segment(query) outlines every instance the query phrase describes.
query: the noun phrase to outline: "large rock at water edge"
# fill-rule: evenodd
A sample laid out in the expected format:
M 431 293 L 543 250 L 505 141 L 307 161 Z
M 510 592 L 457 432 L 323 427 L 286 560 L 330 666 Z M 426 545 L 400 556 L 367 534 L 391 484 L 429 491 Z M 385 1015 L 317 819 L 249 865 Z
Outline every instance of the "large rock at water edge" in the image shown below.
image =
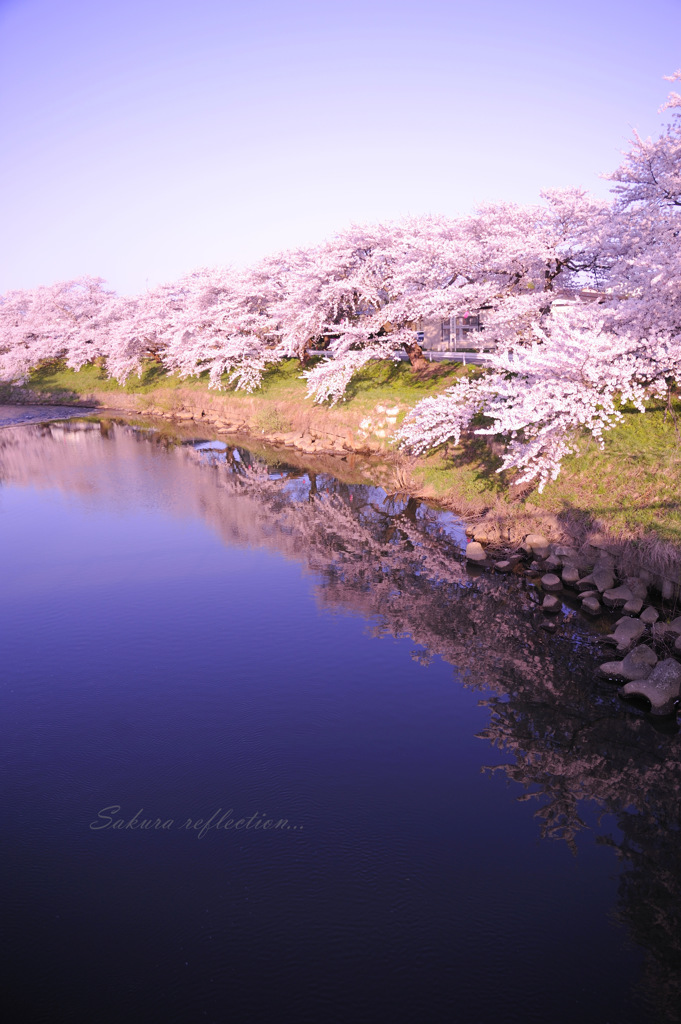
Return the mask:
M 631 681 L 648 678 L 658 661 L 657 655 L 651 648 L 644 645 L 639 645 L 631 650 L 625 657 L 622 662 L 622 673 L 625 678 Z
M 562 580 L 565 585 L 573 586 L 577 584 L 579 580 L 579 570 L 573 566 L 564 566 L 562 573 Z
M 615 582 L 613 571 L 609 566 L 598 566 L 593 569 L 592 575 L 596 588 L 602 593 L 612 589 Z
M 486 554 L 480 543 L 475 541 L 469 543 L 466 548 L 466 558 L 471 561 L 476 562 L 481 562 L 486 560 Z
M 551 553 L 550 545 L 548 541 L 543 535 L 537 534 L 529 534 L 525 539 L 524 544 L 531 549 L 534 554 L 543 559 L 548 557 Z
M 626 679 L 622 669 L 623 661 L 612 661 L 600 665 L 598 672 L 601 677 L 611 679 L 611 678 Z
M 603 600 L 606 605 L 611 608 L 621 608 L 634 598 L 634 596 L 627 586 L 621 586 L 613 589 L 608 589 L 603 592 Z
M 577 586 L 579 590 L 587 590 L 596 589 L 601 593 L 610 590 L 614 587 L 615 581 L 613 572 L 607 567 L 597 566 L 593 572 L 578 582 Z
M 627 654 L 623 660 L 604 663 L 599 668 L 599 674 L 606 678 L 618 678 L 630 681 L 638 681 L 646 679 L 650 676 L 658 660 L 654 650 L 644 645 L 635 648 Z
M 619 621 L 614 632 L 604 639 L 615 642 L 619 651 L 626 651 L 645 631 L 645 624 L 638 619 L 626 617 Z
M 645 697 L 650 701 L 652 714 L 659 715 L 664 715 L 672 713 L 681 692 L 681 665 L 674 659 L 666 659 L 654 667 L 647 679 L 633 681 L 628 683 L 620 690 L 620 694 L 625 697 Z
M 542 590 L 549 592 L 556 592 L 562 590 L 562 584 L 560 579 L 556 574 L 548 573 L 541 577 Z

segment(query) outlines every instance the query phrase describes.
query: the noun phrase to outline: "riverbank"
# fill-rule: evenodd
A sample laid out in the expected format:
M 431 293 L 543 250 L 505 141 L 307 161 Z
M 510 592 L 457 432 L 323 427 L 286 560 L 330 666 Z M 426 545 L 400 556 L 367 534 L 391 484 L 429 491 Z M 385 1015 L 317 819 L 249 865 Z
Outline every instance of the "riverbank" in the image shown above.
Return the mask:
M 18 404 L 60 404 L 112 408 L 135 415 L 197 425 L 216 436 L 235 435 L 309 457 L 344 459 L 355 456 L 377 458 L 391 467 L 391 486 L 459 513 L 470 525 L 470 534 L 500 557 L 515 549 L 529 533 L 542 533 L 551 543 L 598 546 L 613 558 L 619 575 L 649 572 L 659 590 L 678 589 L 681 572 L 681 455 L 677 422 L 661 404 L 644 415 L 628 411 L 624 422 L 605 436 L 605 451 L 586 439 L 579 454 L 567 459 L 559 477 L 540 494 L 533 487 L 516 485 L 511 474 L 499 473 L 501 441 L 469 435 L 456 447 L 450 445 L 417 459 L 400 451 L 391 437 L 407 413 L 422 398 L 442 392 L 463 374 L 477 371 L 457 365 L 432 364 L 424 374 L 414 375 L 406 364 L 374 363 L 355 376 L 344 400 L 332 407 L 307 400 L 299 362 L 292 360 L 266 372 L 261 389 L 251 395 L 231 390 L 215 392 L 201 379 L 182 381 L 153 365 L 123 386 L 108 378 L 99 366 L 91 365 L 76 373 L 58 365 L 38 369 L 23 388 L 5 388 L 0 400 Z

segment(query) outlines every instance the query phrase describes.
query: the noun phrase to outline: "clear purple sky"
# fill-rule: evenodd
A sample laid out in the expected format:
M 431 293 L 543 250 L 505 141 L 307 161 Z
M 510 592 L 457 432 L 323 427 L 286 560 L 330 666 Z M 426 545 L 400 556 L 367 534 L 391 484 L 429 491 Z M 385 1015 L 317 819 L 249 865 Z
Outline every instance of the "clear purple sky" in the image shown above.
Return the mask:
M 597 175 L 616 166 L 633 128 L 654 136 L 665 120 L 656 112 L 671 87 L 662 77 L 681 66 L 681 0 L 577 0 L 563 5 L 539 0 L 316 0 L 115 0 L 0 0 L 0 232 L 0 292 L 90 273 L 104 277 L 119 291 L 137 291 L 201 265 L 245 261 L 277 249 L 316 241 L 344 225 L 426 212 L 463 213 L 486 200 L 534 201 L 542 187 L 578 184 L 606 196 L 608 186 Z

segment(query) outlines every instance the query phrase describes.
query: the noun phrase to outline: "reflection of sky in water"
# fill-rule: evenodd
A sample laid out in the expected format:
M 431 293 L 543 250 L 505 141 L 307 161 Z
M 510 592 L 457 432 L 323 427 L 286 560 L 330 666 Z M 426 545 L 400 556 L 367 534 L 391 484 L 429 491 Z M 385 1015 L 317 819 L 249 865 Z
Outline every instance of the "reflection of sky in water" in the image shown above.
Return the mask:
M 218 440 L 213 441 L 198 442 L 193 445 L 195 451 L 204 452 L 225 452 L 228 447 L 226 443 Z

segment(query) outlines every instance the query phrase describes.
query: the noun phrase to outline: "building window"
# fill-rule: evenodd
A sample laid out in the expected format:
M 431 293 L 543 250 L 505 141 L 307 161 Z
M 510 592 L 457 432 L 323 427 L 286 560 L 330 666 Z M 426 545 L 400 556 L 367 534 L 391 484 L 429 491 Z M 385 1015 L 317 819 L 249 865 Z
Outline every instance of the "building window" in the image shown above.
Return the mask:
M 465 316 L 458 316 L 450 319 L 450 331 L 454 336 L 457 344 L 464 344 L 468 338 L 470 334 L 476 333 L 481 330 L 480 317 L 478 314 L 470 314 Z

